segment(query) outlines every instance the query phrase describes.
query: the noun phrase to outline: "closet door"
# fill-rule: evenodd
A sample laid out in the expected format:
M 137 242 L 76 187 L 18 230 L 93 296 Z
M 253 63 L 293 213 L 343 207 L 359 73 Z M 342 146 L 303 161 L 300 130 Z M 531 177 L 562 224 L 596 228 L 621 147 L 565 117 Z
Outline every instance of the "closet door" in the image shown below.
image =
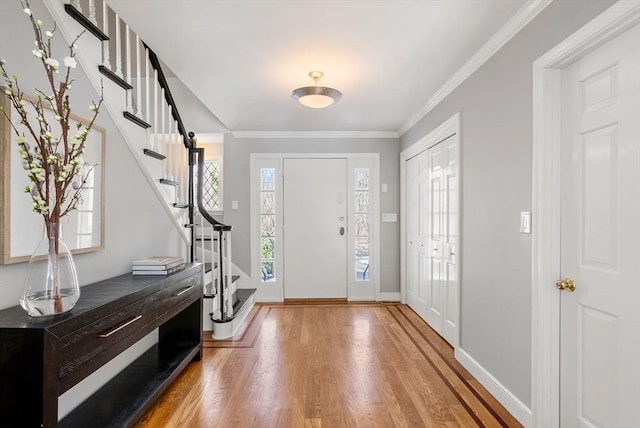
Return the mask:
M 457 222 L 458 210 L 457 204 L 458 198 L 457 192 L 458 172 L 457 136 L 452 136 L 429 149 L 428 164 L 428 190 L 429 198 L 427 220 L 427 230 L 428 240 L 426 285 L 427 293 L 427 312 L 426 321 L 453 346 L 457 346 L 457 324 L 459 303 L 457 278 L 456 255 L 458 239 Z
M 407 161 L 406 187 L 407 191 L 407 290 L 407 304 L 423 318 L 426 319 L 427 313 L 427 269 L 428 255 L 427 248 L 428 204 L 429 200 L 428 179 L 428 153 L 425 151 Z

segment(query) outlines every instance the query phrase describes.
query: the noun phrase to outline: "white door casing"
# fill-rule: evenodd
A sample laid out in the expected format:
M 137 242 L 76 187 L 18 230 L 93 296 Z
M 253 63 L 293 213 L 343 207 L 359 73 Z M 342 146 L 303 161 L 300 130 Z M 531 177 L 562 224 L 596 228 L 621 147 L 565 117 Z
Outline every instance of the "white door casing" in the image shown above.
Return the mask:
M 284 159 L 283 171 L 284 217 L 284 298 L 347 298 L 347 293 L 347 169 L 347 159 Z
M 581 58 L 563 70 L 563 141 L 562 148 L 561 277 L 571 277 L 578 285 L 574 292 L 563 291 L 560 296 L 560 427 L 630 427 L 640 422 L 640 409 L 637 405 L 640 388 L 640 374 L 636 368 L 640 354 L 640 298 L 638 280 L 640 276 L 640 230 L 637 220 L 640 216 L 640 96 L 640 27 L 636 26 Z
M 401 281 L 402 301 L 408 304 L 451 344 L 457 348 L 459 341 L 459 252 L 459 208 L 460 204 L 459 181 L 459 114 L 456 114 L 422 139 L 401 153 Z
M 561 175 L 563 165 L 561 161 L 562 135 L 562 70 L 576 60 L 640 22 L 640 1 L 617 2 L 589 23 L 534 62 L 533 71 L 534 104 L 533 113 L 533 207 L 532 300 L 532 426 L 559 427 L 560 420 L 560 294 L 553 285 L 565 273 L 561 268 L 561 216 L 558 207 L 562 206 Z

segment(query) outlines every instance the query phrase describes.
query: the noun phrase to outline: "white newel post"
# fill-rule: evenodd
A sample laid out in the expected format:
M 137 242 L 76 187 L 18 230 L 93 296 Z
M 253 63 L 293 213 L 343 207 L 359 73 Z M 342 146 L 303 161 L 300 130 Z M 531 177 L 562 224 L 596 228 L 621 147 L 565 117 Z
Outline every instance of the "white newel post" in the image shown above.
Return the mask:
M 227 311 L 227 317 L 233 316 L 233 304 L 232 281 L 232 273 L 231 250 L 231 245 L 230 232 L 224 232 L 225 240 L 225 247 L 226 259 L 224 259 L 225 265 L 225 279 L 226 289 Z
M 214 285 L 213 290 L 216 296 L 213 303 L 214 319 L 221 319 L 222 316 L 220 310 L 221 308 L 220 299 L 223 279 L 220 274 L 221 265 L 217 262 L 219 259 L 219 243 L 220 235 L 214 230 L 213 225 L 209 224 L 211 236 L 211 253 L 212 273 L 214 281 Z M 214 241 L 214 236 L 217 239 Z
M 183 153 L 181 181 L 182 191 L 182 203 L 188 203 L 188 170 L 189 172 L 188 163 L 188 148 L 184 147 L 184 141 L 181 135 L 180 140 L 182 144 L 182 153 Z

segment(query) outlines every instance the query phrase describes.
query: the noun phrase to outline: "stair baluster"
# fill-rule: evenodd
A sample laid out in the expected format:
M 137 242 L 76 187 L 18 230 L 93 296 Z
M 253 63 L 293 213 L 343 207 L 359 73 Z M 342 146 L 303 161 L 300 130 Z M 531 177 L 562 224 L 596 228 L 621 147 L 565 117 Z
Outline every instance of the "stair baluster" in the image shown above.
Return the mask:
M 115 72 L 118 77 L 123 78 L 122 66 L 121 43 L 121 38 L 120 19 L 118 14 L 116 12 L 115 17 L 115 46 L 116 64 L 116 68 Z
M 224 234 L 225 249 L 226 259 L 226 265 L 225 270 L 226 274 L 224 283 L 227 288 L 227 303 L 226 301 L 227 309 L 226 316 L 230 318 L 234 315 L 233 303 L 233 293 L 232 286 L 233 288 L 232 278 L 231 247 L 231 241 L 230 232 L 223 232 Z
M 109 40 L 102 41 L 102 65 L 111 70 L 110 53 L 110 47 Z M 102 29 L 108 36 L 109 30 L 108 20 L 109 10 L 107 4 L 103 0 L 102 7 Z

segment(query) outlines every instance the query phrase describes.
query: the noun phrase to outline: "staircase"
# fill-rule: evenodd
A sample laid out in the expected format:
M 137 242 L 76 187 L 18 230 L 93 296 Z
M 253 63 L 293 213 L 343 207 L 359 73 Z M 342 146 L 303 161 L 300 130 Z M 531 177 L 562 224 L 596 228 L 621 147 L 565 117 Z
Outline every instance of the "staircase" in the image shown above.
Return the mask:
M 77 41 L 77 60 L 98 92 L 103 93 L 104 105 L 127 142 L 135 159 L 173 222 L 179 235 L 186 245 L 189 261 L 203 263 L 204 285 L 203 308 L 204 330 L 211 331 L 213 339 L 226 339 L 235 334 L 254 304 L 255 289 L 237 289 L 238 276 L 233 274 L 233 264 L 231 260 L 231 227 L 214 219 L 202 204 L 204 149 L 198 148 L 194 133 L 187 133 L 172 95 L 159 59 L 151 49 L 103 0 L 73 0 L 69 3 L 59 0 L 43 0 L 46 6 L 54 18 L 59 29 L 67 41 L 71 41 L 85 29 L 87 33 Z

